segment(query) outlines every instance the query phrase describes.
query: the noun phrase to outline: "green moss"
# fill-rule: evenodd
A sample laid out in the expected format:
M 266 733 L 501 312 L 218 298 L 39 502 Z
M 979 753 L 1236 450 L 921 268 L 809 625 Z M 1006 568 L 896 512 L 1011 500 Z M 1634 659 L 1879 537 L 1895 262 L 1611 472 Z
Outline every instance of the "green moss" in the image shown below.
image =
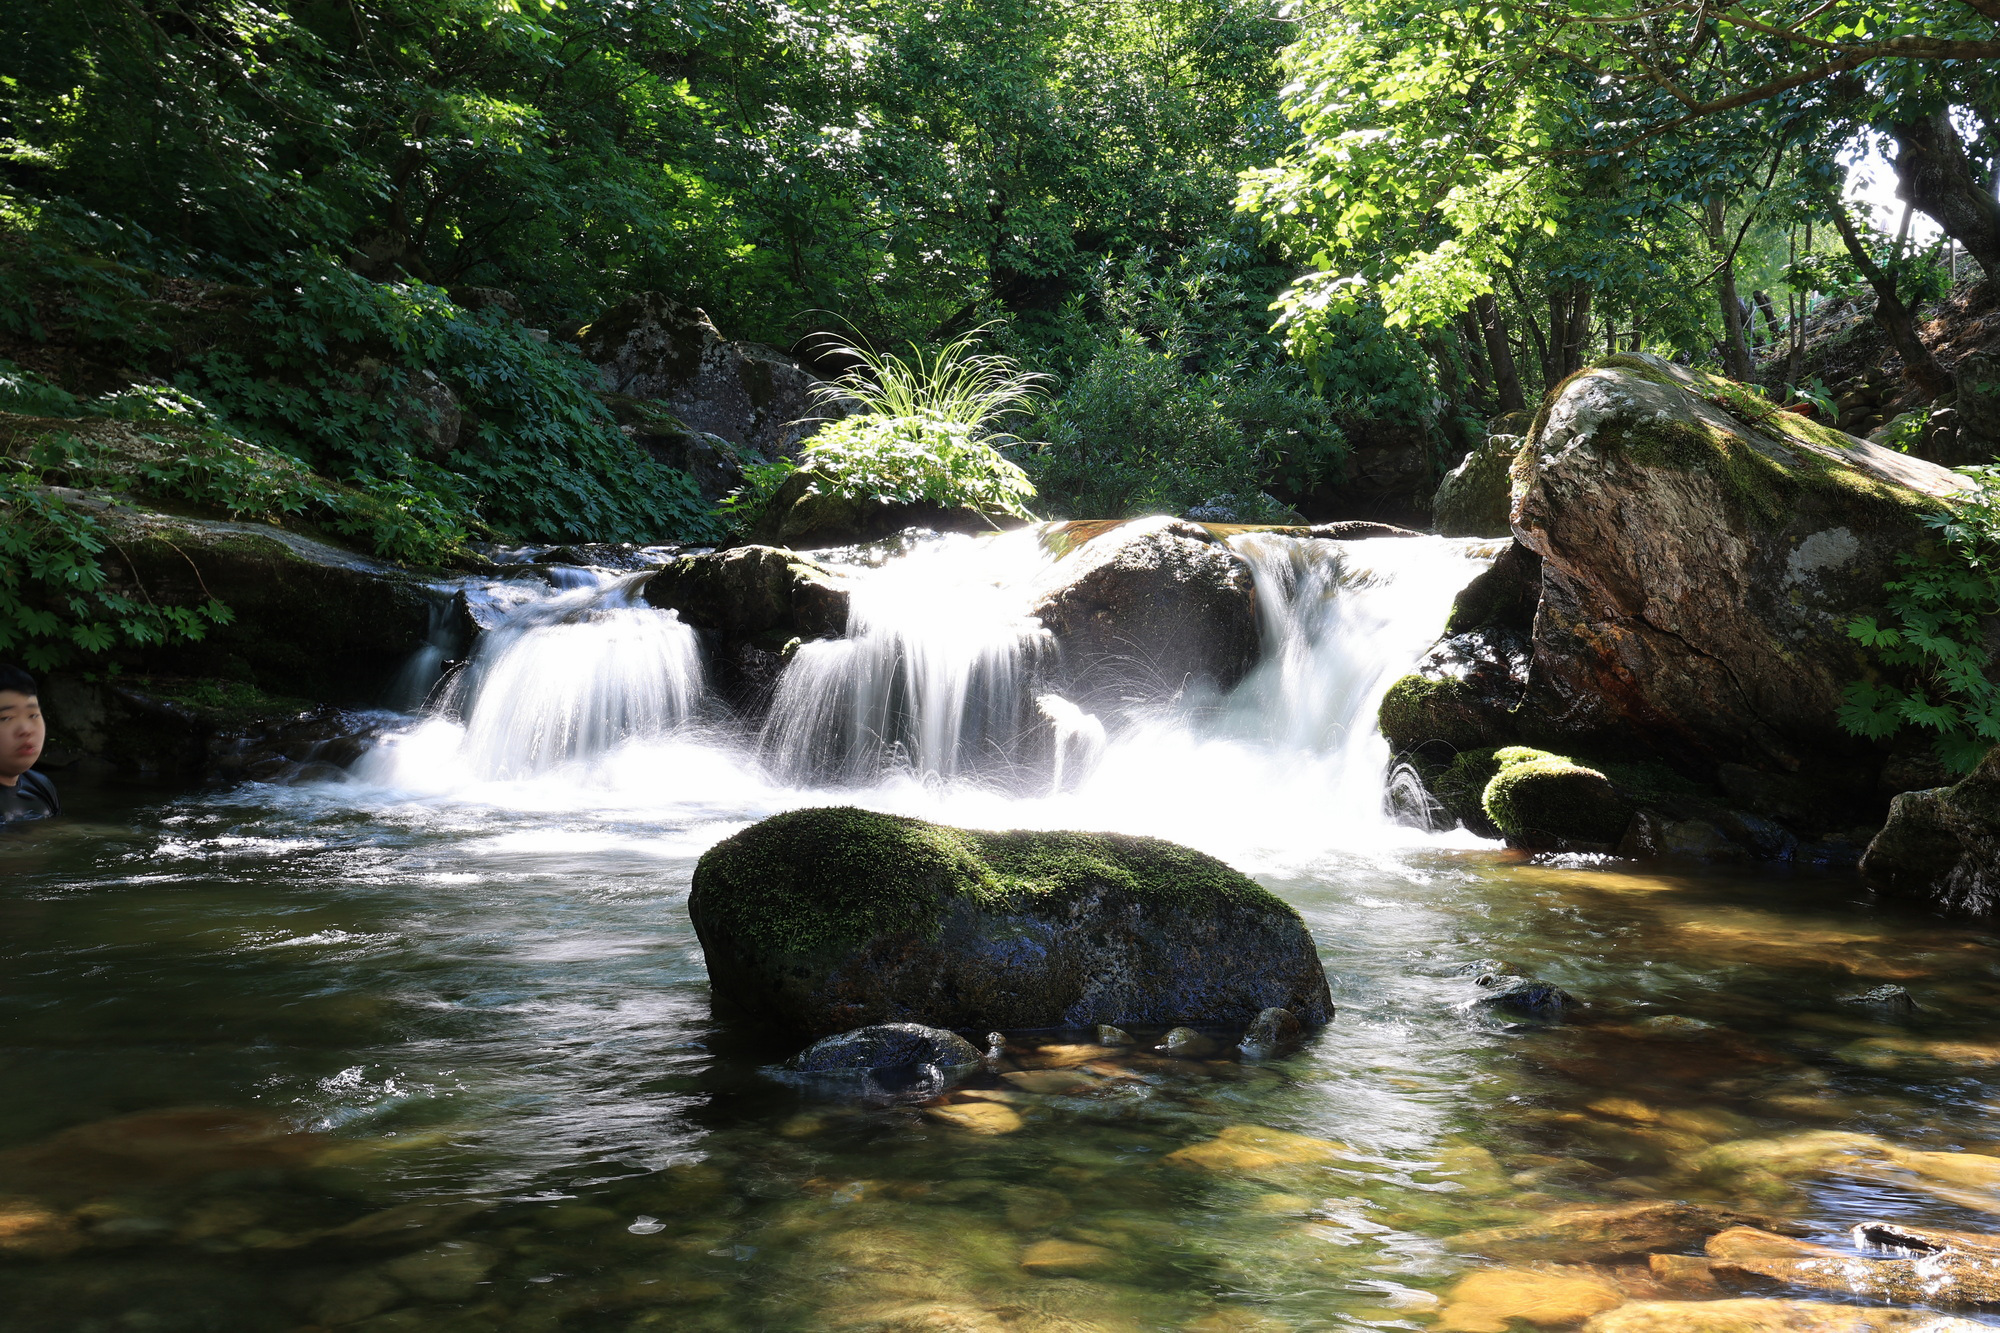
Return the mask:
M 127 677 L 121 682 L 142 693 L 186 708 L 217 722 L 247 724 L 309 710 L 315 706 L 311 701 L 269 694 L 245 681 L 154 677 Z
M 1408 751 L 1436 740 L 1460 750 L 1476 748 L 1487 739 L 1471 713 L 1478 705 L 1476 693 L 1468 683 L 1455 678 L 1410 674 L 1396 681 L 1385 695 L 1378 714 L 1379 728 L 1399 751 Z
M 1633 813 L 1606 775 L 1564 757 L 1525 747 L 1508 747 L 1495 753 L 1498 769 L 1487 785 L 1481 802 L 1487 815 L 1512 843 L 1528 847 L 1550 847 L 1568 843 L 1615 843 L 1620 839 Z
M 700 918 L 721 926 L 731 937 L 762 949 L 785 952 L 831 948 L 884 935 L 911 933 L 932 938 L 950 902 L 962 899 L 983 910 L 1002 911 L 1032 903 L 1051 908 L 1106 884 L 1174 912 L 1206 911 L 1220 903 L 1258 907 L 1296 917 L 1290 906 L 1215 858 L 1165 841 L 1129 835 L 1031 831 L 979 832 L 846 806 L 791 811 L 763 821 L 710 849 L 697 867 L 694 887 Z

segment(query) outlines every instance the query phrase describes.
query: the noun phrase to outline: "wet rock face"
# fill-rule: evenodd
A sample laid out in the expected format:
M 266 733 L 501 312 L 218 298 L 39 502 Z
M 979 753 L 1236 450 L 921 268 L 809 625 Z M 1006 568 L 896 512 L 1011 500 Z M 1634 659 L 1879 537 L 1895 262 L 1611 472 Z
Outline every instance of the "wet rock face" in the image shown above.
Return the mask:
M 579 333 L 579 342 L 586 357 L 596 364 L 606 392 L 665 403 L 691 432 L 707 432 L 773 457 L 793 454 L 813 426 L 799 423 L 823 415 L 811 395 L 820 382 L 789 356 L 760 344 L 726 341 L 705 313 L 656 292 L 635 296 L 606 311 Z
M 1510 531 L 1511 488 L 1510 467 L 1523 439 L 1518 435 L 1490 435 L 1483 445 L 1472 450 L 1440 483 L 1432 502 L 1433 527 L 1439 535 L 1457 537 L 1505 537 Z
M 1083 707 L 1119 705 L 1134 697 L 1169 698 L 1198 683 L 1223 691 L 1240 681 L 1258 659 L 1260 648 L 1255 587 L 1249 565 L 1197 524 L 1161 517 L 1122 524 L 1090 540 L 1056 566 L 1032 612 L 1052 633 L 1060 651 L 1060 692 Z
M 779 647 L 792 638 L 808 639 L 838 636 L 845 630 L 849 591 L 837 574 L 811 559 L 769 546 L 749 545 L 715 553 L 682 557 L 665 566 L 645 586 L 643 595 L 650 605 L 676 610 L 686 622 L 698 629 L 716 631 L 732 642 L 760 641 L 765 647 Z
M 1743 391 L 1647 355 L 1616 356 L 1564 385 L 1515 464 L 1514 534 L 1543 561 L 1527 699 L 1543 725 L 1581 748 L 1649 750 L 1691 767 L 1733 763 L 1776 773 L 1873 773 L 1873 748 L 1841 732 L 1835 719 L 1845 685 L 1863 673 L 1864 661 L 1845 627 L 1854 615 L 1878 607 L 1896 557 L 1924 534 L 1922 518 L 1967 484 L 1945 469 L 1834 432 L 1795 416 L 1744 406 Z
M 833 1033 L 868 1024 L 912 1022 L 964 1030 L 1183 1024 L 1240 1029 L 1267 1008 L 1282 1007 L 1314 1027 L 1331 1017 L 1330 992 L 1312 940 L 1294 909 L 1217 860 L 1158 839 L 1077 833 L 975 832 L 846 808 L 800 810 L 768 819 L 710 849 L 697 865 L 689 905 L 718 1002 L 776 1027 L 803 1033 Z
M 2000 748 L 1995 748 L 1972 774 L 1951 787 L 1903 793 L 1892 801 L 1888 821 L 1869 846 L 1860 864 L 1868 884 L 1883 892 L 1924 901 L 1952 911 L 1989 917 L 2000 911 Z

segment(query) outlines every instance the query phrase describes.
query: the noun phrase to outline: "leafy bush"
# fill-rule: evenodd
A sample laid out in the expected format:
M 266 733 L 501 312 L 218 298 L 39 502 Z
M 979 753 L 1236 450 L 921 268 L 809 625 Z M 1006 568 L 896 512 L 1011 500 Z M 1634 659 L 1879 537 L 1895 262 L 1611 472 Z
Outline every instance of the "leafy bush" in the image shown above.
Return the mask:
M 1937 756 L 1955 772 L 1969 772 L 1989 748 L 2000 743 L 2000 687 L 1989 673 L 1992 656 L 1985 632 L 1992 617 L 2000 613 L 2000 464 L 1960 469 L 1978 484 L 1971 498 L 1925 520 L 1940 536 L 1935 549 L 1906 552 L 1897 558 L 1906 575 L 1886 584 L 1888 624 L 1870 616 L 1857 617 L 1849 626 L 1850 635 L 1878 652 L 1883 663 L 1908 669 L 1911 685 L 1867 679 L 1849 686 L 1839 720 L 1849 730 L 1866 737 L 1886 737 L 1910 726 L 1934 733 Z
M 802 464 L 820 493 L 974 509 L 1032 519 L 1026 503 L 1036 492 L 1023 470 L 1000 451 L 1012 439 L 996 428 L 1006 417 L 1024 412 L 1037 397 L 1042 376 L 1020 370 L 1010 356 L 975 350 L 988 330 L 982 326 L 930 352 L 913 345 L 907 358 L 835 341 L 826 351 L 857 362 L 852 370 L 816 391 L 822 404 L 837 410 L 862 409 L 823 425 L 802 447 Z M 794 468 L 779 464 L 746 469 L 746 485 L 725 503 L 725 512 L 753 517 Z
M 1272 488 L 1303 494 L 1331 478 L 1346 450 L 1335 403 L 1313 386 L 1266 331 L 1268 294 L 1252 295 L 1263 276 L 1247 249 L 1219 240 L 1197 247 L 1164 266 L 1142 250 L 1121 267 L 1101 266 L 1088 303 L 1072 309 L 1064 343 L 1069 367 L 1066 391 L 1042 410 L 1028 433 L 1038 444 L 1024 464 L 1055 508 L 1073 517 L 1118 516 L 1157 510 L 1181 511 L 1227 496 L 1243 516 L 1283 522 L 1290 511 L 1264 493 Z
M 593 391 L 595 371 L 570 348 L 540 342 L 530 331 L 490 310 L 475 315 L 455 305 L 441 289 L 418 283 L 373 283 L 323 258 L 258 269 L 267 293 L 250 311 L 257 333 L 255 350 L 216 350 L 199 356 L 185 382 L 223 410 L 232 425 L 280 448 L 302 449 L 316 468 L 391 500 L 424 496 L 508 537 L 646 541 L 712 535 L 711 523 L 691 477 L 654 460 L 621 434 L 609 410 Z M 443 443 L 435 391 L 423 393 L 427 373 L 450 387 L 464 416 L 455 442 Z
M 80 655 L 101 653 L 122 645 L 138 646 L 202 638 L 209 625 L 229 623 L 232 614 L 213 598 L 198 606 L 165 605 L 115 589 L 100 556 L 109 543 L 98 517 L 48 491 L 40 474 L 26 468 L 10 467 L 0 473 L 0 657 L 18 660 L 37 672 L 64 665 Z

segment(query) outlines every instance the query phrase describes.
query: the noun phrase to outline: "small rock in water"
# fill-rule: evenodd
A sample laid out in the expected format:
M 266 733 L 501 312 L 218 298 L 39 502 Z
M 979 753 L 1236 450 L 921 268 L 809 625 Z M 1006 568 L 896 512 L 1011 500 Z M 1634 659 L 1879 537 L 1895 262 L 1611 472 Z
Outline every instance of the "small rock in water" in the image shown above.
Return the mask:
M 1296 1016 L 1282 1008 L 1266 1008 L 1259 1013 L 1245 1032 L 1241 1045 L 1244 1050 L 1263 1052 L 1274 1051 L 1298 1039 L 1304 1033 L 1304 1026 Z
M 1586 1272 L 1560 1273 L 1516 1269 L 1474 1273 L 1463 1280 L 1448 1294 L 1447 1304 L 1434 1328 L 1439 1333 L 1504 1333 L 1515 1319 L 1549 1327 L 1570 1325 L 1625 1303 L 1625 1294 L 1609 1281 Z
M 1736 1299 L 1697 1301 L 1635 1301 L 1594 1316 L 1584 1325 L 1583 1333 L 1920 1333 L 1984 1333 L 1988 1326 L 1970 1320 L 1943 1316 L 1931 1310 L 1878 1308 L 1811 1301 L 1764 1299 Z
M 952 1032 L 909 1022 L 869 1026 L 823 1038 L 788 1062 L 787 1069 L 803 1073 L 840 1073 L 932 1065 L 944 1070 L 978 1064 L 982 1054 L 969 1042 Z
M 1185 1058 L 1200 1058 L 1214 1054 L 1220 1049 L 1219 1043 L 1188 1027 L 1175 1027 L 1169 1031 L 1156 1049 L 1167 1054 Z
M 1912 1013 L 1921 1008 L 1905 987 L 1893 984 L 1884 984 L 1859 993 L 1836 997 L 1840 1003 L 1872 1006 L 1894 1013 Z
M 1574 1205 L 1551 1209 L 1534 1222 L 1463 1233 L 1446 1242 L 1453 1248 L 1514 1260 L 1558 1260 L 1566 1262 L 1604 1262 L 1661 1251 L 1680 1250 L 1733 1227 L 1749 1226 L 1774 1233 L 1788 1228 L 1787 1222 L 1710 1204 L 1659 1200 L 1616 1205 Z
M 1005 1052 L 1005 1039 L 1003 1034 L 997 1031 L 990 1031 L 986 1036 L 987 1049 L 984 1057 L 990 1060 L 999 1059 Z
M 1488 993 L 1480 997 L 1480 1003 L 1489 1007 L 1522 1016 L 1549 1022 L 1561 1022 L 1578 1003 L 1573 996 L 1555 985 L 1516 975 L 1490 974 L 1478 977 L 1477 984 Z
M 1905 1254 L 1925 1254 L 1948 1250 L 1959 1250 L 1977 1253 L 2000 1254 L 2000 1235 L 1931 1228 L 1898 1222 L 1868 1221 L 1855 1226 L 1852 1231 L 1856 1247 L 1892 1250 Z
M 1106 1024 L 1099 1024 L 1096 1028 L 1096 1039 L 1099 1045 L 1110 1047 L 1136 1045 L 1136 1040 L 1129 1033 L 1118 1027 Z
M 1034 1243 L 1025 1249 L 1020 1260 L 1021 1267 L 1034 1274 L 1053 1277 L 1085 1275 L 1103 1270 L 1116 1262 L 1118 1257 L 1114 1250 L 1101 1246 L 1059 1239 L 1049 1239 Z
M 468 1241 L 448 1241 L 383 1264 L 382 1271 L 414 1295 L 426 1300 L 463 1302 L 471 1299 L 478 1284 L 482 1283 L 501 1257 L 498 1251 L 484 1244 Z
M 1812 1258 L 1845 1257 L 1842 1252 L 1832 1248 L 1746 1226 L 1736 1226 L 1709 1237 L 1703 1245 L 1708 1258 L 1720 1260 L 1754 1257 Z
M 1633 1026 L 1644 1031 L 1650 1035 L 1677 1038 L 1692 1038 L 1717 1030 L 1715 1024 L 1680 1015 L 1669 1014 L 1649 1017 L 1637 1021 Z
M 981 1100 L 926 1107 L 924 1113 L 935 1120 L 981 1135 L 996 1135 L 1014 1132 L 1023 1127 L 1024 1122 L 1021 1116 L 1009 1106 L 991 1101 Z

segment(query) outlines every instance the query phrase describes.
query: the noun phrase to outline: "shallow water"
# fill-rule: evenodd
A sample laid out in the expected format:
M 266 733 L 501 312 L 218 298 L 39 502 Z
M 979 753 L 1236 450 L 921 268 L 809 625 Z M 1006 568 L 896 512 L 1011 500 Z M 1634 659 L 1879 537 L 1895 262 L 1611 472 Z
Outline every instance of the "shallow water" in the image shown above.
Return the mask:
M 1440 1239 L 1575 1200 L 1730 1198 L 1835 1232 L 1881 1216 L 1985 1230 L 1987 1217 L 1917 1186 L 1822 1175 L 1775 1200 L 1675 1175 L 1707 1144 L 1806 1129 L 1860 1130 L 1912 1148 L 1989 1150 L 1999 1053 L 2000 939 L 1868 904 L 1852 882 L 1523 864 L 1498 850 L 1415 849 L 1327 860 L 1312 873 L 1265 879 L 1307 916 L 1333 980 L 1339 1019 L 1299 1052 L 1257 1064 L 1100 1053 L 1082 1092 L 1027 1092 L 988 1074 L 1020 1128 L 981 1135 L 907 1107 L 862 1107 L 760 1077 L 775 1051 L 715 1025 L 683 902 L 695 852 L 717 832 L 705 816 L 508 815 L 414 803 L 359 810 L 328 790 L 245 789 L 227 796 L 98 809 L 4 844 L 6 1070 L 0 1117 L 0 1191 L 79 1216 L 82 1249 L 9 1264 L 7 1329 L 289 1329 L 385 1306 L 360 1328 L 788 1329 L 914 1327 L 1177 1329 L 1229 1310 L 1282 1321 L 1273 1328 L 1410 1327 L 1469 1264 Z M 371 1277 L 400 1252 L 311 1238 L 396 1204 L 468 1198 L 491 1204 L 454 1233 L 475 1277 L 426 1299 Z M 131 1120 L 79 1145 L 51 1135 L 136 1113 L 197 1106 L 253 1109 L 315 1134 L 232 1155 L 195 1131 Z M 1591 1005 L 1581 1022 L 1556 1028 L 1509 1024 L 1473 1007 L 1480 960 L 1499 960 L 1562 985 Z M 1162 1160 L 1242 1125 L 1275 1127 L 1343 1144 L 1338 1161 L 1210 1172 Z M 1888 980 L 1908 986 L 1925 1009 L 1897 1022 L 1835 997 Z M 1021 1268 L 1026 1248 L 1052 1239 L 1090 1248 L 1056 1253 L 1051 1276 Z M 1714 1024 L 1682 1035 L 1662 1014 Z M 918 1305 L 960 1322 L 911 1323 Z M 1007 1066 L 1038 1063 L 1024 1038 Z
M 1298 633 L 1367 638 L 1374 655 L 1275 665 L 1199 715 L 1128 721 L 1061 794 L 887 772 L 865 787 L 816 792 L 775 784 L 748 739 L 708 718 L 579 759 L 561 699 L 532 709 L 560 741 L 475 772 L 463 726 L 426 722 L 365 781 L 189 794 L 67 792 L 75 817 L 0 839 L 0 1329 L 29 1331 L 512 1330 L 958 1330 L 992 1333 L 1429 1327 L 1441 1296 L 1493 1251 L 1446 1243 L 1460 1233 L 1542 1219 L 1566 1205 L 1672 1198 L 1717 1202 L 1799 1223 L 1828 1244 L 1868 1218 L 1999 1232 L 2000 936 L 1873 903 L 1852 878 L 1525 860 L 1487 843 L 1395 826 L 1379 808 L 1384 748 L 1355 721 L 1442 621 L 1444 601 L 1404 584 L 1405 619 L 1351 597 Z M 1001 1061 L 930 1104 L 872 1105 L 759 1073 L 791 1050 L 714 1021 L 684 898 L 700 851 L 774 809 L 841 799 L 986 826 L 1109 827 L 1170 835 L 1233 859 L 1299 908 L 1320 946 L 1340 1013 L 1298 1051 L 1259 1061 L 1087 1048 L 1091 1033 L 1013 1034 Z M 1479 1005 L 1478 975 L 1503 966 L 1562 985 L 1588 1006 L 1560 1027 L 1513 1021 Z M 1789 1169 L 1734 1144 L 1827 1129 L 1874 1136 L 1887 1146 Z M 1884 982 L 1905 985 L 1923 1007 L 1903 1015 L 1840 999 Z M 1602 1272 L 1653 1296 L 1630 1254 Z M 1459 556 L 1394 542 L 1416 566 Z M 1255 726 L 1285 708 L 1300 725 Z

